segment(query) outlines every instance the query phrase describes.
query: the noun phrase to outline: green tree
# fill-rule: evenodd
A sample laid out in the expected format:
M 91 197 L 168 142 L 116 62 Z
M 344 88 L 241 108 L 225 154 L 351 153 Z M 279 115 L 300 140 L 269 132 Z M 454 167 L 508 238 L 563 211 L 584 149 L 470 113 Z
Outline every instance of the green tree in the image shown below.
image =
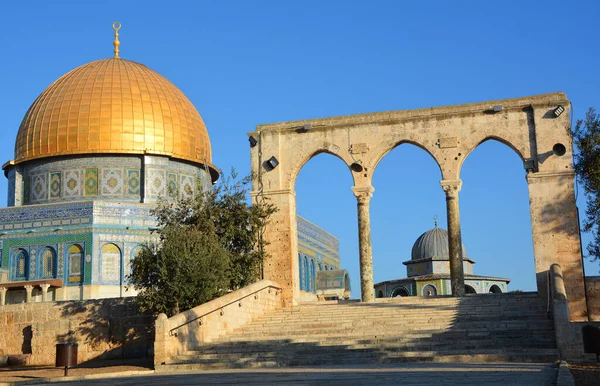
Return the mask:
M 161 200 L 151 214 L 156 216 L 160 243 L 146 246 L 131 262 L 131 273 L 128 278 L 137 292 L 141 310 L 149 310 L 156 314 L 165 312 L 169 317 L 254 282 L 260 278 L 264 256 L 264 242 L 261 235 L 268 218 L 275 211 L 275 207 L 266 201 L 249 206 L 247 197 L 250 178 L 237 179 L 237 175 L 233 170 L 230 176 L 225 178 L 212 189 L 192 199 L 182 199 L 175 201 Z
M 574 165 L 578 180 L 582 185 L 586 198 L 587 205 L 586 214 L 583 224 L 583 230 L 586 232 L 591 232 L 593 238 L 587 246 L 587 255 L 593 261 L 600 259 L 600 195 L 600 117 L 596 112 L 594 108 L 590 108 L 587 112 L 584 119 L 578 120 L 573 131 L 573 137 L 577 152 Z

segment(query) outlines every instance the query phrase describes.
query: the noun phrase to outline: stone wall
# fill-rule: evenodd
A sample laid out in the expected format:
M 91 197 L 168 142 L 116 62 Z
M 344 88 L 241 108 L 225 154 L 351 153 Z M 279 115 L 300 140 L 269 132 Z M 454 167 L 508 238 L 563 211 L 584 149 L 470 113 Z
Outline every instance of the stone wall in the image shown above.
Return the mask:
M 144 357 L 148 356 L 154 340 L 153 321 L 151 315 L 140 313 L 134 299 L 103 299 L 99 300 L 26 303 L 0 306 L 0 355 L 30 354 L 29 365 L 55 365 L 55 344 L 60 343 L 78 343 L 78 364 L 96 358 L 103 359 L 127 357 Z
M 586 284 L 586 288 L 588 305 L 589 317 L 590 321 L 600 321 L 600 276 L 585 276 Z

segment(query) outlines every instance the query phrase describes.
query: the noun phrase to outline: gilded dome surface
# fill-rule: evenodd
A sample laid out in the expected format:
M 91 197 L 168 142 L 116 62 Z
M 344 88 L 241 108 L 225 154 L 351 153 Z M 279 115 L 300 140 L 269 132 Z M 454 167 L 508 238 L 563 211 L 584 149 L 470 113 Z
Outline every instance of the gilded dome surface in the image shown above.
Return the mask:
M 180 159 L 201 163 L 215 170 L 211 163 L 211 149 L 208 133 L 201 117 L 193 105 L 182 92 L 165 78 L 142 64 L 118 58 L 112 58 L 95 61 L 81 66 L 60 77 L 40 95 L 26 113 L 18 132 L 15 147 L 15 163 L 40 158 L 63 155 L 108 153 L 161 154 Z
M 448 231 L 436 227 L 424 233 L 417 239 L 412 248 L 411 259 L 416 260 L 425 259 L 434 257 L 449 258 Z M 467 258 L 465 247 L 463 244 L 462 249 L 463 258 Z

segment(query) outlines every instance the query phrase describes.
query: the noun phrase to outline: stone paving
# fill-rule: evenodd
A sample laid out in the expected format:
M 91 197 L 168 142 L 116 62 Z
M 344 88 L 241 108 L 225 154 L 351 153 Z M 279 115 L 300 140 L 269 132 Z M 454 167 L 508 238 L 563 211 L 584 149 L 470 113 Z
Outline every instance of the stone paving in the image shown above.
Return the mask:
M 556 385 L 557 366 L 553 364 L 497 363 L 468 364 L 464 363 L 407 363 L 405 364 L 359 366 L 333 366 L 297 368 L 244 369 L 213 371 L 202 371 L 183 373 L 157 373 L 142 375 L 123 376 L 116 374 L 112 376 L 96 376 L 69 382 L 65 382 L 59 378 L 48 380 L 53 384 L 96 386 L 111 384 L 116 386 L 135 385 L 143 384 L 147 386 L 160 385 L 231 385 L 235 384 L 252 385 L 315 385 L 319 384 L 338 385 L 499 385 Z

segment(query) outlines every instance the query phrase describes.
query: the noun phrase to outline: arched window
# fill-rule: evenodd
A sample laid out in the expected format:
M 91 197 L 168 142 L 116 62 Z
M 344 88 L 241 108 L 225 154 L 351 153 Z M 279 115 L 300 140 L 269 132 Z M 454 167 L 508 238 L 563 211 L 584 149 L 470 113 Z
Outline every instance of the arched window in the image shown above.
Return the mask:
M 377 298 L 383 298 L 384 296 L 383 291 L 381 290 L 379 290 L 377 294 Z
M 304 266 L 302 257 L 299 253 L 298 255 L 299 263 L 299 278 L 300 290 L 304 290 Z
M 316 292 L 316 269 L 314 261 L 314 259 L 311 259 L 310 262 L 311 275 L 310 280 L 311 281 L 310 290 L 312 292 Z
M 502 291 L 498 285 L 492 285 L 489 290 L 490 293 L 502 293 Z
M 323 264 L 319 262 L 318 265 L 318 270 L 321 271 L 323 270 Z
M 56 278 L 56 255 L 55 250 L 47 246 L 43 251 L 41 255 L 41 273 L 44 278 Z
M 15 280 L 29 280 L 29 255 L 25 250 L 21 249 L 17 251 L 16 256 L 14 262 L 14 276 Z
M 391 297 L 402 297 L 409 296 L 408 290 L 405 287 L 401 286 L 400 287 L 396 287 L 392 292 Z
M 77 276 L 81 275 L 82 271 L 81 269 L 82 265 L 83 255 L 83 250 L 80 245 L 74 244 L 69 248 L 68 253 L 68 258 L 69 276 Z
M 436 287 L 430 284 L 428 284 L 424 286 L 422 291 L 422 295 L 425 296 L 429 297 L 430 296 L 437 296 L 437 291 Z
M 101 254 L 101 278 L 102 282 L 107 283 L 116 283 L 120 282 L 121 276 L 121 250 L 117 245 L 113 244 L 107 244 L 102 247 Z
M 469 285 L 465 285 L 465 293 L 468 294 L 476 294 L 476 290 L 471 286 Z

